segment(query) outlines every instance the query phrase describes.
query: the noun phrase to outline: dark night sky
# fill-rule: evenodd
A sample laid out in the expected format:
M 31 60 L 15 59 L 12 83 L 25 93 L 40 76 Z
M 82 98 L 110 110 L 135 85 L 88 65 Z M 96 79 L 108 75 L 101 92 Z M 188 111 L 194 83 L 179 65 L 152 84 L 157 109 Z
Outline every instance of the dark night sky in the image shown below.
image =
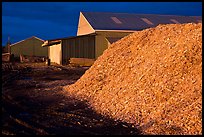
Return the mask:
M 32 36 L 36 36 L 40 38 L 45 40 L 58 38 L 70 36 L 75 36 L 77 31 L 78 20 L 80 11 L 101 12 L 119 12 L 126 13 L 149 14 L 163 14 L 174 15 L 197 16 L 202 16 L 202 2 L 2 2 L 2 45 L 5 45 L 9 35 L 11 43 L 14 43 Z

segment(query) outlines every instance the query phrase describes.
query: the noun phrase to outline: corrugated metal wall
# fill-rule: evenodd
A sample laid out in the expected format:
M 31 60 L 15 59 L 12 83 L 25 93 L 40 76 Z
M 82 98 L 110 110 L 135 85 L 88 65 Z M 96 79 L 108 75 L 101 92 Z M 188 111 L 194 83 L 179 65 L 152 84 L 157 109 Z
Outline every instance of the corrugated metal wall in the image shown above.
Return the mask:
M 90 36 L 74 37 L 76 38 L 63 39 L 62 42 L 62 63 L 63 65 L 68 63 L 68 60 L 71 58 L 84 58 L 95 59 L 95 36 L 93 35 L 88 35 Z

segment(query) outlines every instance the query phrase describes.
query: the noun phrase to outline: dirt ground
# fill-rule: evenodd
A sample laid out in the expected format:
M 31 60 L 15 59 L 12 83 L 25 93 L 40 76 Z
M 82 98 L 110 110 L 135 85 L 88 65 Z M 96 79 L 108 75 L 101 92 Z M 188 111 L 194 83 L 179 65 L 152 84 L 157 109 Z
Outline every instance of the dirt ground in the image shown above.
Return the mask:
M 2 66 L 2 134 L 5 135 L 90 135 L 137 135 L 142 133 L 130 124 L 117 121 L 99 115 L 86 105 L 86 103 L 75 98 L 64 96 L 63 93 L 62 87 L 66 85 L 72 84 L 80 78 L 89 67 L 82 67 L 60 66 L 54 65 L 48 66 L 44 63 L 31 63 L 23 64 L 17 63 L 13 64 L 9 63 L 3 63 Z

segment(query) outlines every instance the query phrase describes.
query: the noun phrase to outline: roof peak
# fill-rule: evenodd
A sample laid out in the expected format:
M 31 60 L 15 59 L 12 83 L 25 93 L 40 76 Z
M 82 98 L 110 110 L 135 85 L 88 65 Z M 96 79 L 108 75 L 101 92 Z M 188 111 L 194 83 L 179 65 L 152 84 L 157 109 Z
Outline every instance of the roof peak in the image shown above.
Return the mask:
M 29 37 L 25 39 L 21 40 L 10 45 L 11 46 L 12 46 L 19 43 L 32 38 L 35 38 L 39 40 L 44 42 L 45 41 L 35 36 L 30 36 L 32 37 Z

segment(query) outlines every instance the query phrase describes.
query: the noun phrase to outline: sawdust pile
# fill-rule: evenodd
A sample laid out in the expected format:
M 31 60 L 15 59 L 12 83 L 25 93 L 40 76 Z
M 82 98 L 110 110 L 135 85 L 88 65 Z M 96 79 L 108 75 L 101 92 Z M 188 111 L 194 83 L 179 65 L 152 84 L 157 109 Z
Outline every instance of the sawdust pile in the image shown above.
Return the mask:
M 117 120 L 121 120 L 132 124 L 141 130 L 145 134 L 202 134 L 202 24 L 187 23 L 189 24 L 178 24 L 160 25 L 156 27 L 133 33 L 110 45 L 108 49 L 104 51 L 103 55 L 98 58 L 90 69 L 73 85 L 64 87 L 66 93 L 87 101 L 91 107 L 99 113 Z

